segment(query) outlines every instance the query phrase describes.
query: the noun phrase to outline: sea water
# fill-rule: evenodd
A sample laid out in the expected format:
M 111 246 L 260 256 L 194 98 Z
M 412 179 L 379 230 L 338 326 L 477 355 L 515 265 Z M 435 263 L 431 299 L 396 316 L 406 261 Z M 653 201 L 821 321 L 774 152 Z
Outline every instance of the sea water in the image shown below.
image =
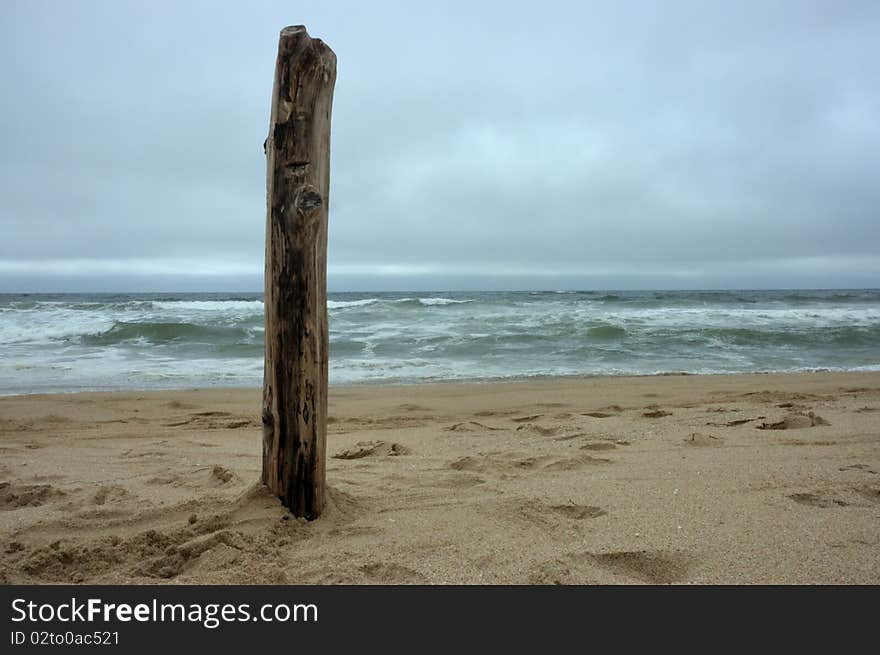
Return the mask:
M 371 293 L 330 293 L 328 303 L 330 327 L 330 384 L 511 379 L 554 376 L 880 369 L 880 290 L 772 291 L 654 291 Z M 258 386 L 262 383 L 264 326 L 262 293 L 0 295 L 0 394 L 86 390 Z

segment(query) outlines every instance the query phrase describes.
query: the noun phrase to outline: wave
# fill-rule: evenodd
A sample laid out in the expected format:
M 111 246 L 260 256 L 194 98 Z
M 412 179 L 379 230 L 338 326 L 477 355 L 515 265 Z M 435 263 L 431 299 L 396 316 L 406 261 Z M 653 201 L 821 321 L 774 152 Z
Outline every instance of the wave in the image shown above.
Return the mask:
M 354 307 L 362 307 L 375 304 L 382 302 L 377 298 L 369 298 L 365 299 L 348 301 L 334 300 L 328 300 L 327 303 L 328 310 L 349 308 Z
M 343 293 L 330 295 L 330 365 L 333 383 L 495 378 L 547 375 L 645 374 L 670 371 L 709 372 L 836 369 L 873 370 L 880 367 L 880 292 L 867 290 L 803 291 L 729 292 L 609 291 Z M 260 384 L 263 353 L 263 304 L 258 294 L 93 294 L 30 296 L 0 294 L 0 394 L 45 388 L 72 389 L 95 384 L 95 379 L 116 388 L 140 385 L 207 386 L 218 384 Z
M 588 336 L 595 339 L 617 339 L 627 336 L 627 330 L 622 327 L 614 325 L 602 325 L 589 328 L 587 331 Z
M 455 299 L 440 297 L 432 297 L 428 298 L 419 298 L 417 299 L 419 303 L 425 306 L 437 306 L 459 304 L 463 304 L 472 302 L 472 299 Z
M 264 309 L 263 300 L 240 300 L 172 300 L 154 301 L 150 303 L 153 309 L 180 311 L 217 312 L 231 312 L 262 313 Z
M 196 343 L 225 343 L 255 340 L 254 332 L 246 327 L 209 326 L 190 323 L 158 323 L 150 322 L 142 323 L 116 322 L 109 330 L 82 336 L 81 341 L 84 345 L 105 346 L 137 341 L 157 345 L 179 342 Z
M 387 302 L 393 306 L 402 307 L 427 307 L 471 303 L 472 299 L 455 299 L 439 297 L 406 297 L 402 298 L 388 299 Z
M 428 307 L 461 304 L 474 302 L 472 299 L 456 299 L 441 297 L 406 297 L 402 298 L 370 298 L 354 300 L 327 300 L 328 309 L 334 310 L 363 307 L 367 307 L 376 305 L 404 307 L 408 306 L 419 307 Z
M 29 309 L 17 312 L 7 312 L 0 317 L 0 356 L 2 356 L 2 346 L 17 344 L 47 345 L 56 342 L 64 342 L 82 335 L 111 328 L 114 323 L 113 319 L 100 312 L 72 312 L 54 309 L 50 310 L 35 310 Z
M 854 347 L 865 346 L 874 346 L 880 348 L 880 325 L 863 327 L 851 326 L 832 328 L 785 330 L 742 328 L 714 328 L 696 331 L 692 333 L 710 339 L 717 339 L 722 343 L 740 346 L 789 346 L 793 347 L 826 346 Z

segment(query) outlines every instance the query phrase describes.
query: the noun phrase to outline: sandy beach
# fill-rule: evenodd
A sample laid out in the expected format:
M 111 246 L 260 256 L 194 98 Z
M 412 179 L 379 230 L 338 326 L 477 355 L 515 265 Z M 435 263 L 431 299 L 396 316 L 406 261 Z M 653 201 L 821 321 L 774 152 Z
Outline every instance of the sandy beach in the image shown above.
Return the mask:
M 814 373 L 565 379 L 509 383 L 331 387 L 327 456 L 329 503 L 324 516 L 310 524 L 293 518 L 259 484 L 261 438 L 258 389 L 93 393 L 0 397 L 0 580 L 4 583 L 355 583 L 880 583 L 880 373 Z

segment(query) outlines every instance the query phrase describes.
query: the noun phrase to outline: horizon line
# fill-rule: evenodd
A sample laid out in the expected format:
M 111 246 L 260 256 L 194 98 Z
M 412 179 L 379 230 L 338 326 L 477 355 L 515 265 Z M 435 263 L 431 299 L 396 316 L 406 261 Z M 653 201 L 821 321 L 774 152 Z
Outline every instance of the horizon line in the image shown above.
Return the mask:
M 622 288 L 605 287 L 560 289 L 546 288 L 473 289 L 422 289 L 412 288 L 388 290 L 364 289 L 327 290 L 327 294 L 338 293 L 378 294 L 393 293 L 566 293 L 631 292 L 665 291 L 674 292 L 744 292 L 767 291 L 880 291 L 880 287 L 808 287 L 718 287 L 714 288 L 654 287 Z M 0 291 L 0 295 L 63 295 L 96 294 L 193 294 L 197 293 L 206 294 L 261 294 L 266 292 L 262 289 L 256 290 L 231 289 L 217 290 L 176 290 L 166 289 L 126 290 L 112 290 L 48 291 Z

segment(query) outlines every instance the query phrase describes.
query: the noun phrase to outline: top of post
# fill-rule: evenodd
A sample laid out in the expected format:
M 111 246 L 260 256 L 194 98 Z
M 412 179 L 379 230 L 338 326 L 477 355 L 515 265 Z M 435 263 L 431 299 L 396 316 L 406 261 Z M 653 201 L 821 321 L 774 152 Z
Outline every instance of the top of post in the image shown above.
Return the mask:
M 289 37 L 301 35 L 308 37 L 308 33 L 306 27 L 303 25 L 295 25 L 293 26 L 288 26 L 283 28 L 280 33 L 280 37 Z
M 297 48 L 304 46 L 321 53 L 326 57 L 329 57 L 335 68 L 336 55 L 332 50 L 321 38 L 311 38 L 304 25 L 294 25 L 285 27 L 280 31 L 279 44 L 280 51 L 287 51 L 292 48 Z

